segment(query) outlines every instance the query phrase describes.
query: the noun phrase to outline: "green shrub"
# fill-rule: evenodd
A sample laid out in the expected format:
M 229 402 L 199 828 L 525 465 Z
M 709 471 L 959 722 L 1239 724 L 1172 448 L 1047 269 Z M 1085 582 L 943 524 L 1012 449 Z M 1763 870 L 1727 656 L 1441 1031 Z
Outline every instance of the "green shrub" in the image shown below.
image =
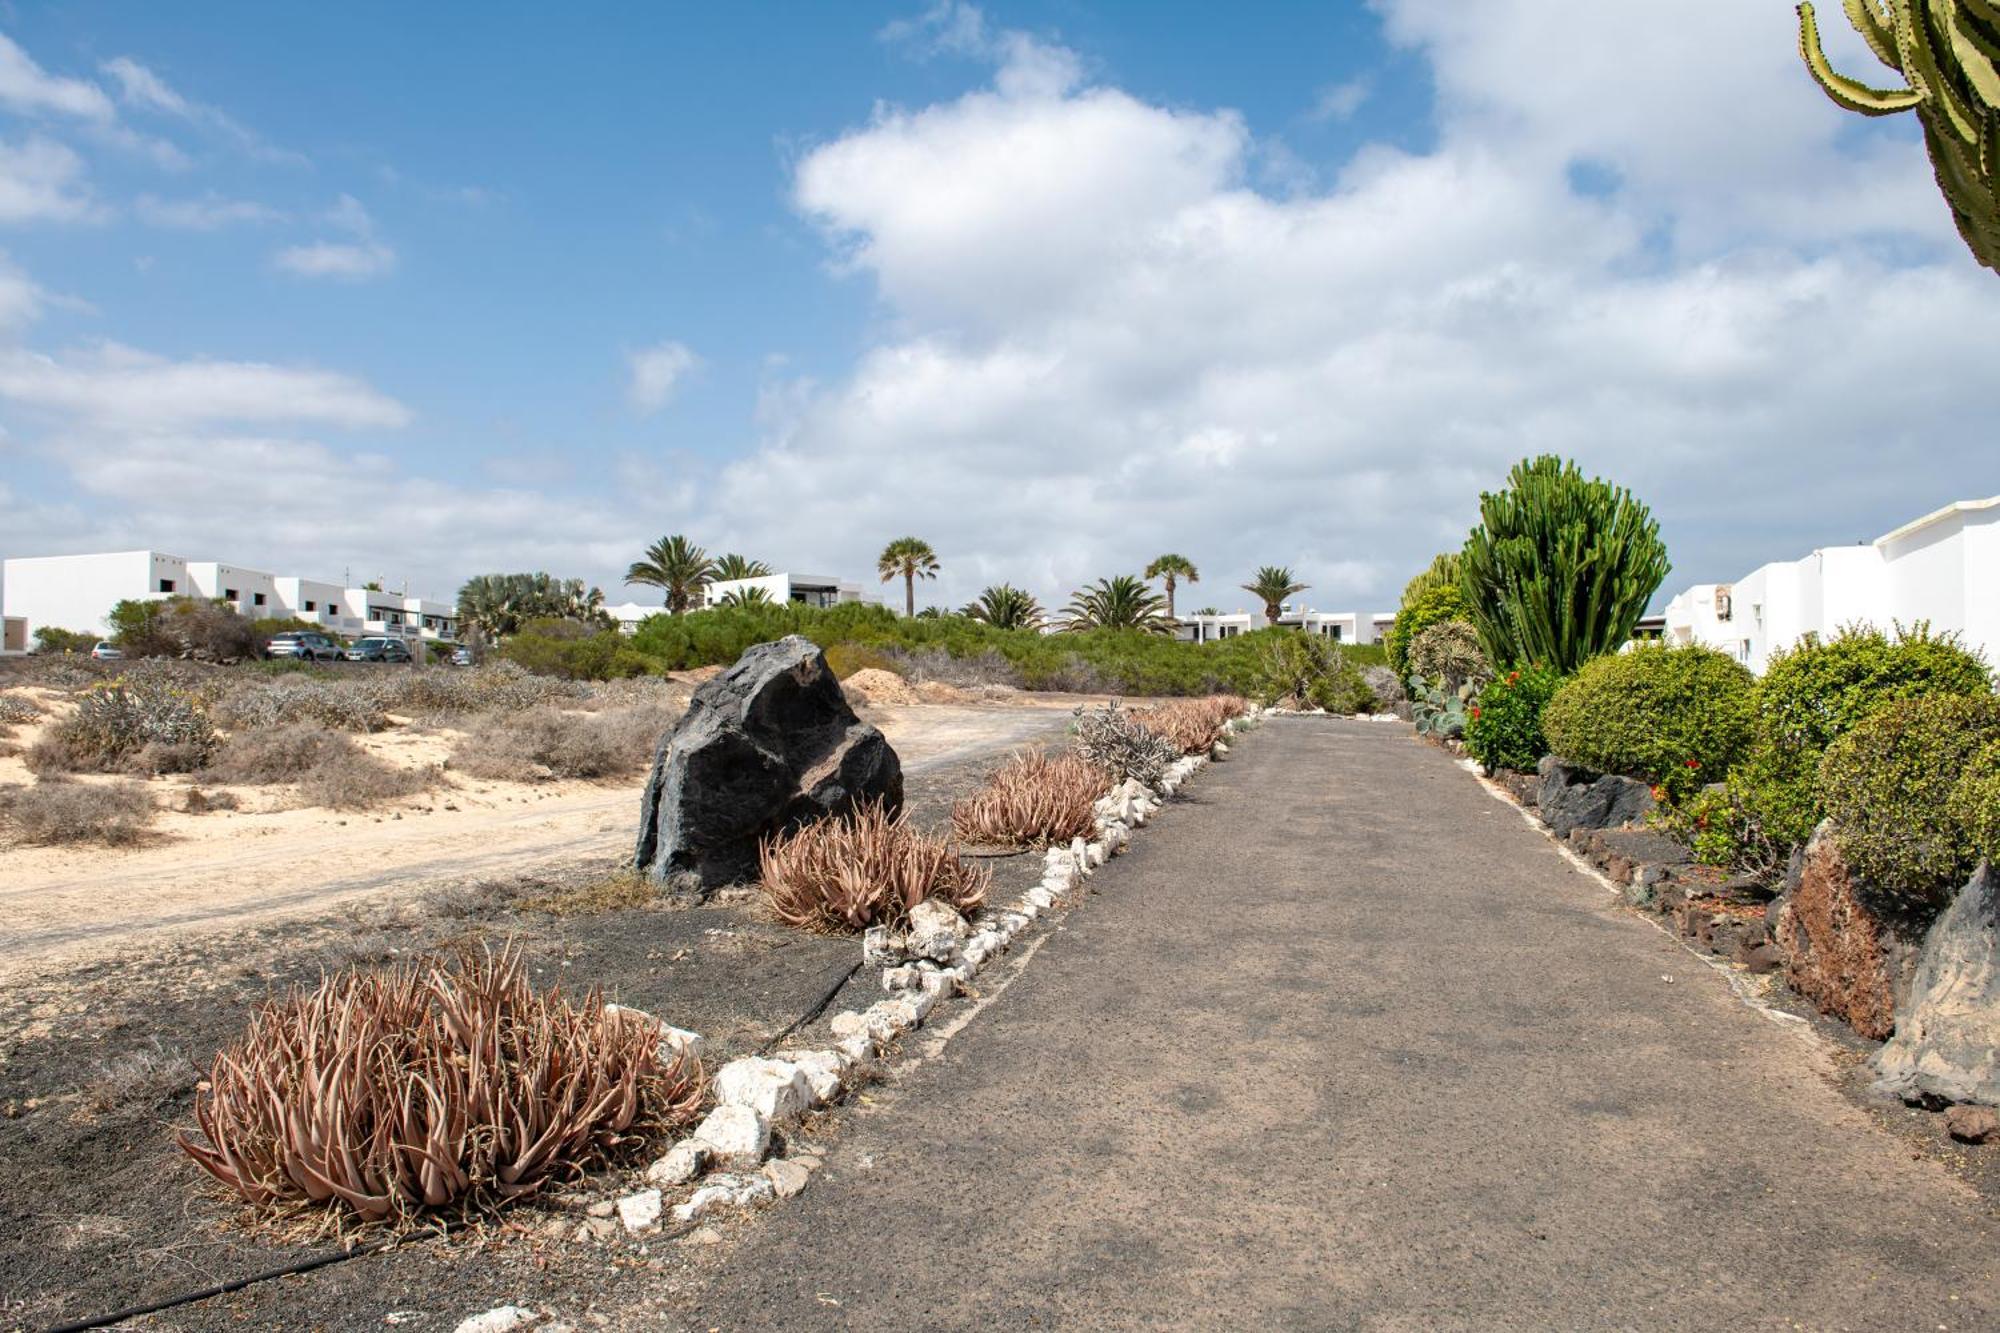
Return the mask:
M 182 596 L 163 599 L 125 600 L 116 604 L 107 618 L 114 630 L 113 641 L 130 657 L 189 657 L 205 661 L 230 662 L 254 657 L 263 649 L 249 622 L 226 602 Z
M 1739 864 L 1752 871 L 1772 870 L 1783 864 L 1792 850 L 1807 841 L 1823 815 L 1819 794 L 1819 751 L 1781 747 L 1766 737 L 1760 737 L 1725 780 L 1731 825 L 1737 828 L 1739 852 L 1747 860 L 1715 864 Z
M 1992 742 L 1976 753 L 1956 783 L 1949 803 L 1948 814 L 1961 831 L 1972 856 L 2000 864 L 2000 742 Z
M 1490 773 L 1498 769 L 1533 771 L 1548 751 L 1541 714 L 1564 680 L 1560 674 L 1548 668 L 1530 665 L 1497 676 L 1484 687 L 1470 712 L 1464 736 L 1467 749 Z
M 1453 689 L 1470 682 L 1484 682 L 1492 676 L 1493 670 L 1481 648 L 1476 630 L 1469 621 L 1453 619 L 1439 622 L 1420 631 L 1411 642 L 1408 655 L 1412 675 L 1428 680 L 1442 680 Z
M 1754 680 L 1747 670 L 1726 655 L 1704 647 L 1645 645 L 1592 660 L 1558 689 L 1543 711 L 1542 722 L 1552 753 L 1601 772 L 1624 774 L 1662 787 L 1669 797 L 1679 798 L 1723 777 L 1749 749 L 1753 734 L 1751 703 Z
M 85 653 L 91 651 L 99 637 L 86 632 L 66 629 L 53 626 L 41 626 L 36 629 L 34 636 L 36 646 L 34 652 L 42 654 Z
M 1398 610 L 1393 625 L 1383 641 L 1388 663 L 1396 672 L 1399 680 L 1406 680 L 1412 673 L 1410 650 L 1417 635 L 1434 625 L 1447 621 L 1465 619 L 1467 608 L 1463 594 L 1455 583 L 1443 583 L 1422 588 Z
M 79 697 L 76 711 L 55 725 L 29 755 L 29 767 L 42 774 L 72 771 L 188 771 L 204 764 L 217 746 L 217 735 L 200 703 L 186 692 L 143 681 L 122 681 L 90 688 Z
M 1373 712 L 1377 695 L 1338 643 L 1324 637 L 1292 631 L 1280 631 L 1263 641 L 1262 658 L 1254 692 L 1261 700 L 1301 708 L 1322 708 L 1331 713 Z
M 1975 761 L 2000 735 L 2000 700 L 1987 696 L 1934 695 L 1890 703 L 1829 745 L 1822 761 L 1819 786 L 1831 828 L 1850 867 L 1885 901 L 1921 914 L 1933 911 L 1967 878 L 1977 860 L 1969 833 L 1958 817 L 1969 809 L 1953 798 L 1964 774 L 1981 771 Z
M 532 620 L 498 649 L 498 656 L 537 674 L 572 680 L 606 680 L 648 674 L 659 669 L 655 661 L 634 647 L 631 640 L 615 629 L 605 629 L 571 620 Z

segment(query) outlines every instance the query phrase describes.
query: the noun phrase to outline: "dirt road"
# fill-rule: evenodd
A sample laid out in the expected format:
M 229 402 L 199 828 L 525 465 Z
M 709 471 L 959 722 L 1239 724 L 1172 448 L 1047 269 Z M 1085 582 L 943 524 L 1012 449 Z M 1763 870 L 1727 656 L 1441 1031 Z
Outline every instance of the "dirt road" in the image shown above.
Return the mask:
M 27 968 L 40 973 L 54 962 L 126 950 L 161 932 L 228 929 L 293 915 L 321 913 L 346 900 L 536 871 L 552 865 L 618 853 L 628 847 L 636 824 L 643 775 L 625 784 L 465 784 L 381 814 L 341 816 L 307 809 L 243 815 L 171 816 L 162 821 L 168 836 L 136 850 L 26 849 L 9 853 L 0 891 L 0 986 Z M 908 774 L 1058 733 L 1068 717 L 1051 706 L 922 706 L 872 708 L 869 715 L 896 747 Z

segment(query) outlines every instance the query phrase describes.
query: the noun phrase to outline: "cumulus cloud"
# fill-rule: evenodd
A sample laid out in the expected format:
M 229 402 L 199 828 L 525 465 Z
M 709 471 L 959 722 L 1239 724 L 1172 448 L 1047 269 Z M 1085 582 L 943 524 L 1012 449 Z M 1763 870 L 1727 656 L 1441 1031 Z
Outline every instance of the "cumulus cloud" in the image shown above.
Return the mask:
M 72 149 L 52 139 L 34 134 L 18 144 L 0 140 L 0 223 L 95 220 L 103 214 L 92 198 L 85 177 L 84 163 Z
M 279 269 L 304 277 L 359 281 L 381 276 L 394 269 L 397 257 L 393 248 L 376 237 L 374 220 L 363 205 L 352 196 L 343 193 L 321 219 L 326 226 L 346 233 L 353 239 L 340 241 L 324 240 L 281 248 L 272 258 Z
M 685 377 L 701 363 L 691 349 L 681 342 L 669 340 L 627 354 L 629 378 L 627 396 L 630 406 L 641 415 L 649 415 L 662 409 L 671 399 Z
M 966 6 L 942 6 L 891 38 L 997 62 L 992 85 L 927 107 L 888 107 L 802 158 L 793 183 L 796 207 L 828 235 L 836 268 L 875 285 L 890 332 L 844 380 L 790 392 L 762 447 L 717 479 L 716 522 L 814 550 L 819 564 L 862 570 L 886 534 L 930 534 L 947 565 L 938 600 L 958 602 L 999 577 L 1059 598 L 1089 577 L 1137 569 L 1161 548 L 1188 552 L 1208 576 L 1197 599 L 1233 607 L 1256 564 L 1293 564 L 1319 606 L 1389 607 L 1407 575 L 1464 538 L 1478 499 L 1521 456 L 1556 450 L 1633 486 L 1656 507 L 1686 581 L 1881 530 L 1983 483 L 1972 479 L 1959 424 L 1980 415 L 1978 352 L 2000 329 L 1991 283 L 1959 249 L 1918 146 L 1901 127 L 1862 127 L 1830 106 L 1798 69 L 1788 10 L 1709 0 L 1664 29 L 1638 0 L 1566 8 L 1536 0 L 1379 0 L 1387 34 L 1430 62 L 1438 91 L 1436 147 L 1424 153 L 1366 146 L 1321 187 L 1272 197 L 1253 184 L 1259 143 L 1233 111 L 1159 105 L 1075 75 L 1084 62 L 1023 34 L 996 34 Z M 1550 49 L 1565 50 L 1564 79 L 1544 77 Z
M 233 361 L 173 360 L 113 342 L 80 352 L 55 356 L 19 348 L 0 352 L 0 399 L 74 423 L 154 430 L 247 423 L 321 423 L 343 427 L 400 427 L 412 418 L 407 407 L 352 376 L 318 369 Z

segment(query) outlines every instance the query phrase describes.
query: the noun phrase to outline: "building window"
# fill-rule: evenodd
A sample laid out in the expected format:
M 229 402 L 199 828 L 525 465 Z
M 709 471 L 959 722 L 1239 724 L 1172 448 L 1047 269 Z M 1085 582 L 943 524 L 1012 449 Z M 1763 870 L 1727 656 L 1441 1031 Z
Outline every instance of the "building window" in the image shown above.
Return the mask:
M 226 588 L 224 591 L 224 599 L 233 602 L 239 601 L 239 591 L 233 588 Z
M 338 616 L 340 613 L 340 609 L 337 603 L 329 603 L 327 607 L 327 613 L 332 616 Z M 310 603 L 307 608 L 310 609 Z
M 253 605 L 261 607 L 266 605 L 266 594 L 260 592 L 253 594 Z
M 175 590 L 175 583 L 172 579 L 163 579 L 158 580 L 158 591 L 167 594 L 172 594 Z
M 1733 587 L 1727 586 L 1717 588 L 1715 595 L 1715 609 L 1716 617 L 1719 622 L 1730 622 L 1733 617 Z
M 305 611 L 309 613 L 314 612 L 316 608 L 314 600 L 306 600 L 303 605 Z

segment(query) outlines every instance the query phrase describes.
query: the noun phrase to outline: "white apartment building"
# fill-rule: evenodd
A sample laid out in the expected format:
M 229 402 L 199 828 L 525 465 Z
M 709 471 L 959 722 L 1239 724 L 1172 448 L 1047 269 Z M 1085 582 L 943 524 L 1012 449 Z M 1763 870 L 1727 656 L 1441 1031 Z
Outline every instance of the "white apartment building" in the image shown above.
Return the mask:
M 1377 642 L 1394 622 L 1394 613 L 1325 612 L 1290 605 L 1283 607 L 1276 624 L 1301 629 L 1307 633 L 1346 643 L 1363 644 Z M 1232 613 L 1191 613 L 1177 616 L 1176 637 L 1184 641 L 1203 643 L 1232 637 L 1266 627 L 1269 622 L 1263 611 L 1240 611 Z
M 249 619 L 295 619 L 316 624 L 342 636 L 385 635 L 417 641 L 455 642 L 457 621 L 455 605 L 373 589 L 350 589 L 331 582 L 285 576 L 214 561 L 195 561 L 162 552 L 144 550 L 83 555 L 7 559 L 0 567 L 0 603 L 23 622 L 28 640 L 43 625 L 99 634 L 107 630 L 110 611 L 122 600 L 161 600 L 181 595 L 225 601 Z
M 1665 609 L 1665 640 L 1674 643 L 1700 643 L 1728 653 L 1759 674 L 1776 651 L 1794 646 L 1806 634 L 1828 637 L 1850 623 L 1868 623 L 1885 630 L 1926 620 L 1934 632 L 1956 632 L 1967 647 L 1983 650 L 1990 662 L 2000 661 L 2000 496 L 1952 503 L 1865 544 L 1822 548 L 1799 560 L 1767 564 L 1732 583 L 1695 585 L 1673 598 Z
M 767 576 L 712 582 L 704 588 L 704 605 L 710 607 L 721 605 L 731 594 L 744 595 L 755 589 L 760 590 L 776 604 L 797 603 L 818 608 L 827 608 L 843 603 L 864 601 L 861 585 L 830 576 L 807 574 L 776 573 Z

